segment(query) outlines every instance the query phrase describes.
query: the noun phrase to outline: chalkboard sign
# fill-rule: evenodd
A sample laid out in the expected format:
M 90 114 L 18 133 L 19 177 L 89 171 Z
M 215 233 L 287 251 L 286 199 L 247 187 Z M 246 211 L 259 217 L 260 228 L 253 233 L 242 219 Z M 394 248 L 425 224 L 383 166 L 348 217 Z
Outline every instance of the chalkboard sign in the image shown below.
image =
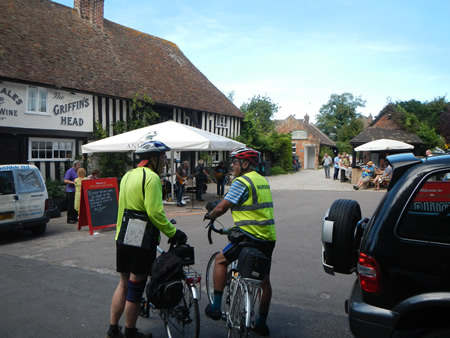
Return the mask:
M 107 178 L 103 179 L 83 180 L 82 187 L 80 205 L 80 212 L 78 226 L 78 230 L 80 230 L 82 226 L 89 226 L 91 236 L 93 233 L 94 229 L 108 228 L 116 226 L 118 209 L 118 195 L 117 178 Z

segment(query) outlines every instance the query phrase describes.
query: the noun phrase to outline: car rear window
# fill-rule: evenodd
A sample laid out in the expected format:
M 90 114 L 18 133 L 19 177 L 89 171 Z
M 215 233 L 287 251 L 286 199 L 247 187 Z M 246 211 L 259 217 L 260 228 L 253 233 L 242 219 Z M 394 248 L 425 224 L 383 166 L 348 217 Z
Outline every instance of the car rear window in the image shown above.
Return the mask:
M 18 188 L 17 186 L 18 193 L 23 193 L 42 192 L 45 187 L 38 170 L 32 169 L 23 170 L 17 171 L 17 182 Z
M 425 241 L 450 244 L 450 172 L 440 172 L 428 177 L 427 179 L 416 192 L 401 220 L 397 228 L 397 232 L 399 236 L 404 238 Z

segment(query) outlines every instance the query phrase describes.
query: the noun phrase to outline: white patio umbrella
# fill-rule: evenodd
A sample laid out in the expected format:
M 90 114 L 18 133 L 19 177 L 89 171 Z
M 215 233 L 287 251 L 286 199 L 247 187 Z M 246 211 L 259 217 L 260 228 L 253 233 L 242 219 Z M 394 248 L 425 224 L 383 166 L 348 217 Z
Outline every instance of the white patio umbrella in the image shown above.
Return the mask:
M 238 147 L 245 146 L 244 144 L 216 134 L 197 128 L 171 121 L 161 123 L 134 130 L 82 145 L 82 153 L 113 152 L 125 152 L 134 151 L 142 144 L 152 139 L 163 142 L 172 149 L 170 154 L 171 162 L 171 171 L 174 165 L 174 151 L 191 151 L 214 150 L 223 151 L 232 150 Z M 173 195 L 173 181 L 172 183 L 172 197 Z
M 124 152 L 133 151 L 145 142 L 152 139 L 160 141 L 164 143 L 174 150 L 181 151 L 222 150 L 232 150 L 245 144 L 230 139 L 207 131 L 172 121 L 165 122 L 130 131 L 83 145 L 82 146 L 82 153 L 109 152 Z
M 357 151 L 375 151 L 396 150 L 401 150 L 412 149 L 415 147 L 411 145 L 410 144 L 395 140 L 389 139 L 380 139 L 378 140 L 372 141 L 364 144 L 355 148 L 354 150 Z

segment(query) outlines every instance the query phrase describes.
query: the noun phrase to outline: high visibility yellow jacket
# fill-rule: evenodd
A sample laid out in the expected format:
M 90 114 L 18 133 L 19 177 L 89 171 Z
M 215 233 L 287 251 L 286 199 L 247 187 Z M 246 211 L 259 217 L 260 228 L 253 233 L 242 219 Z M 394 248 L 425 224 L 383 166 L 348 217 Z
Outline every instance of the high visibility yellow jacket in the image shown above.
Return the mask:
M 149 168 L 145 167 L 140 167 L 132 170 L 125 174 L 120 183 L 120 188 L 116 236 L 116 241 L 120 231 L 124 209 L 140 211 L 146 211 L 149 218 L 153 225 L 157 227 L 160 231 L 170 238 L 175 234 L 176 230 L 175 226 L 168 220 L 165 214 L 162 201 L 162 187 L 160 177 L 153 171 Z M 145 180 L 144 184 L 145 200 L 143 193 L 143 170 L 145 170 Z
M 248 199 L 243 204 L 235 205 L 231 208 L 232 215 L 235 226 L 258 238 L 269 241 L 276 241 L 276 236 L 273 206 L 273 202 L 270 187 L 266 179 L 256 172 L 252 171 L 235 179 L 243 183 L 248 187 L 249 193 Z

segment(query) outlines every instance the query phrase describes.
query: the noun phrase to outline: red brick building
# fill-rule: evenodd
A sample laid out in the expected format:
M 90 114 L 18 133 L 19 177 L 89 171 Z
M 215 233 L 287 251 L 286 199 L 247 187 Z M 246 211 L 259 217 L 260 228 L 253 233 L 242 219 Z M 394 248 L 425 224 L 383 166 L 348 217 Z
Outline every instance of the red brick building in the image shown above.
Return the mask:
M 293 156 L 297 156 L 304 169 L 317 169 L 320 163 L 319 154 L 322 146 L 327 146 L 333 149 L 337 146 L 331 139 L 312 124 L 309 123 L 309 116 L 306 114 L 303 120 L 297 119 L 292 115 L 284 120 L 275 120 L 277 132 L 282 133 L 291 134 L 292 142 L 292 150 Z M 333 157 L 333 153 L 329 155 Z
M 423 148 L 423 142 L 415 133 L 409 132 L 403 129 L 392 119 L 388 109 L 384 108 L 372 123 L 358 135 L 350 140 L 350 144 L 355 148 L 365 143 L 381 139 L 391 139 L 407 143 L 414 146 L 414 150 L 409 150 L 406 152 L 414 152 L 415 155 L 423 156 L 425 150 Z M 377 166 L 380 159 L 384 159 L 387 153 L 382 151 L 378 152 L 365 152 L 362 159 L 365 163 L 368 160 L 372 160 Z M 356 158 L 356 152 L 353 153 L 353 158 Z M 393 151 L 389 152 L 393 154 Z
M 99 123 L 113 135 L 112 124 L 118 121 L 127 121 L 130 117 L 130 103 L 136 93 L 145 94 L 155 102 L 154 109 L 160 116 L 160 122 L 172 120 L 228 137 L 239 136 L 243 113 L 200 72 L 186 57 L 175 43 L 119 25 L 103 18 L 104 0 L 74 0 L 74 9 L 48 0 L 9 0 L 0 2 L 0 31 L 2 37 L 0 43 L 0 164 L 15 163 L 31 163 L 39 167 L 44 177 L 60 178 L 67 160 L 73 160 L 75 156 L 80 154 L 81 147 L 92 135 L 95 123 Z M 192 158 L 196 154 L 186 154 Z M 225 154 L 214 154 L 219 157 Z

